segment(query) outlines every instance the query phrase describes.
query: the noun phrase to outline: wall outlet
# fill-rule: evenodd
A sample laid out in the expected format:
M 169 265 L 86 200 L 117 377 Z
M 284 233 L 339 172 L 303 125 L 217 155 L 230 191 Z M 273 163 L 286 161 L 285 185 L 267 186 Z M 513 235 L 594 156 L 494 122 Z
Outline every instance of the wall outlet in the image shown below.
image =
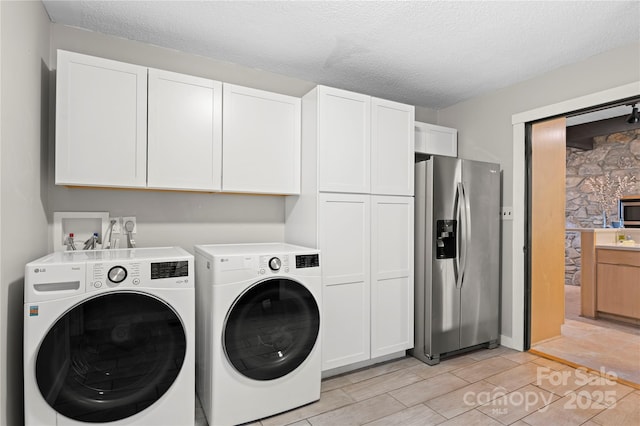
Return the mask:
M 513 220 L 513 214 L 512 207 L 508 206 L 508 207 L 503 206 L 501 209 L 501 214 L 502 220 Z
M 137 228 L 136 217 L 123 217 L 122 220 L 122 227 L 123 233 L 127 233 L 128 226 L 127 225 L 128 221 L 133 223 L 133 228 L 132 233 L 135 234 L 137 233 Z

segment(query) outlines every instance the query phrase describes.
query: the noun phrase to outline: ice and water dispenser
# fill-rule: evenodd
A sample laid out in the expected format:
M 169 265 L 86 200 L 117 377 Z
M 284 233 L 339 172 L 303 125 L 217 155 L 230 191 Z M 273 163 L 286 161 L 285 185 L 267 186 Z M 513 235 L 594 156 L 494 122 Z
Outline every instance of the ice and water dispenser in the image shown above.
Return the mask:
M 436 259 L 446 259 L 455 258 L 457 250 L 456 247 L 456 240 L 457 220 L 436 220 Z

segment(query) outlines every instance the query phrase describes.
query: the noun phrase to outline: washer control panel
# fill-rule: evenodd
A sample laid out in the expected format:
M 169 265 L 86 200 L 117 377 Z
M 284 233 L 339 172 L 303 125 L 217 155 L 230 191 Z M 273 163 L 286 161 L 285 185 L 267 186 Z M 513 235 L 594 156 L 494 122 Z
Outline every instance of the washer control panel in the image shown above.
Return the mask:
M 194 287 L 194 256 L 179 247 L 145 248 L 105 250 L 83 250 L 55 252 L 26 264 L 25 269 L 24 302 L 28 303 L 58 299 L 88 292 L 101 292 L 125 290 L 134 290 L 140 288 L 152 288 L 181 289 Z
M 320 266 L 319 259 L 319 254 L 315 253 L 316 254 L 300 255 L 295 256 L 296 263 L 295 267 L 298 269 L 305 268 L 312 268 Z
M 127 261 L 120 260 L 108 262 L 92 262 L 87 264 L 86 278 L 86 291 L 94 291 L 107 288 L 140 287 L 156 287 L 160 288 L 177 286 L 184 287 L 193 286 L 190 274 L 190 261 L 186 260 L 172 261 Z
M 135 286 L 139 285 L 141 281 L 141 264 L 137 262 L 132 262 L 106 263 L 101 262 L 88 264 L 87 273 L 87 290 L 103 288 L 105 286 L 112 288 L 114 287 Z
M 271 256 L 268 255 L 264 256 L 260 256 L 258 275 L 264 275 L 269 271 L 275 273 L 282 271 L 288 274 L 289 270 L 289 255 L 285 255 Z
M 110 282 L 117 284 L 122 282 L 127 276 L 127 270 L 123 267 L 119 266 L 115 266 L 111 268 L 110 269 L 107 275 L 107 276 Z
M 269 261 L 269 267 L 272 271 L 276 271 L 280 270 L 282 264 L 281 260 L 277 257 L 272 257 Z

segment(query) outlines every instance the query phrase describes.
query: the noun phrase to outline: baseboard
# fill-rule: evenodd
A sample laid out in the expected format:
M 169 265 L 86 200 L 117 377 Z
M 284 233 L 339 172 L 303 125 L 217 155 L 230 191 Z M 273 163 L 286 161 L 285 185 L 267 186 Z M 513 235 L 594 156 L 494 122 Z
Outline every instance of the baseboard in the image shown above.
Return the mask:
M 509 348 L 519 351 L 523 351 L 523 345 L 510 336 L 500 335 L 500 345 Z
M 407 351 L 402 351 L 372 359 L 371 359 L 328 370 L 322 371 L 322 379 L 354 371 L 362 368 L 369 367 L 373 365 L 389 361 L 407 356 Z

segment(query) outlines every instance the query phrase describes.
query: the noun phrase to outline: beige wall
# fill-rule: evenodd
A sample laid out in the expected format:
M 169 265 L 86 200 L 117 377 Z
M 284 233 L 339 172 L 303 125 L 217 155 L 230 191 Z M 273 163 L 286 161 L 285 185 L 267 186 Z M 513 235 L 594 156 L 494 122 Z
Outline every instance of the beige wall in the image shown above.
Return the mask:
M 416 106 L 415 111 L 415 120 L 418 121 L 433 124 L 437 124 L 438 118 L 437 111 L 432 109 L 418 106 Z
M 503 171 L 503 206 L 512 206 L 514 201 L 512 196 L 514 171 L 513 157 L 513 138 L 512 115 L 518 113 L 568 100 L 637 81 L 640 75 L 640 44 L 632 44 L 597 55 L 578 63 L 566 66 L 530 80 L 458 104 L 438 111 L 438 124 L 457 128 L 459 132 L 459 155 L 463 158 L 472 158 L 500 163 Z M 511 336 L 513 331 L 511 321 L 512 315 L 512 257 L 511 244 L 513 235 L 512 222 L 504 221 L 502 239 L 502 335 Z M 519 173 L 523 173 L 522 165 L 515 165 L 515 170 Z
M 47 253 L 47 227 L 46 204 L 47 196 L 46 173 L 46 144 L 48 132 L 48 100 L 50 22 L 41 2 L 1 2 L 1 70 L 0 95 L 2 101 L 0 141 L 0 173 L 1 195 L 0 232 L 2 236 L 0 247 L 1 254 L 0 301 L 3 316 L 0 320 L 2 363 L 0 367 L 1 410 L 0 425 L 18 425 L 22 423 L 22 338 L 23 280 L 25 263 Z

